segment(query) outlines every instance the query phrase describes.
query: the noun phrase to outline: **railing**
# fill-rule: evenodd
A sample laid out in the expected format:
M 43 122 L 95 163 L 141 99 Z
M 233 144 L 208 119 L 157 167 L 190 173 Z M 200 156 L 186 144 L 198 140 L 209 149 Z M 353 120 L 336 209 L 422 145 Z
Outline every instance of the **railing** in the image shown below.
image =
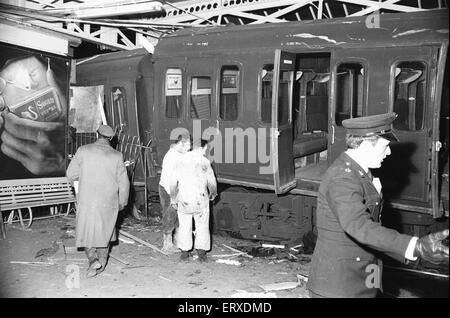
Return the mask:
M 122 153 L 130 181 L 135 187 L 144 187 L 145 205 L 146 212 L 148 207 L 147 188 L 147 184 L 146 180 L 147 176 L 155 176 L 153 160 L 150 149 L 151 139 L 150 139 L 145 146 L 138 136 L 129 135 L 127 132 L 120 130 L 111 142 L 111 146 Z M 96 133 L 78 133 L 72 129 L 69 133 L 68 152 L 69 159 L 71 159 L 79 147 L 95 142 L 97 139 Z M 143 179 L 136 181 L 136 177 Z

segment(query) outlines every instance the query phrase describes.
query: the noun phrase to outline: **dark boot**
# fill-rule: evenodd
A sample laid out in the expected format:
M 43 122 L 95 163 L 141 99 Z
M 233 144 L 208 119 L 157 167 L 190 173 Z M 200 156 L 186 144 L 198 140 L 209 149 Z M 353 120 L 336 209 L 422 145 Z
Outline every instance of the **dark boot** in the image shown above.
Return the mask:
M 85 248 L 85 250 L 89 263 L 89 265 L 86 276 L 89 278 L 97 275 L 97 270 L 102 267 L 102 266 L 98 259 L 97 252 L 96 248 Z
M 97 269 L 97 274 L 98 274 L 104 271 L 108 260 L 109 252 L 109 245 L 108 247 L 102 248 L 97 248 L 97 253 L 101 267 L 100 269 Z
M 204 250 L 197 250 L 198 256 L 199 263 L 200 262 L 207 262 L 207 260 L 206 251 Z
M 180 256 L 180 261 L 188 261 L 189 259 L 190 253 L 187 251 L 180 251 L 182 252 Z

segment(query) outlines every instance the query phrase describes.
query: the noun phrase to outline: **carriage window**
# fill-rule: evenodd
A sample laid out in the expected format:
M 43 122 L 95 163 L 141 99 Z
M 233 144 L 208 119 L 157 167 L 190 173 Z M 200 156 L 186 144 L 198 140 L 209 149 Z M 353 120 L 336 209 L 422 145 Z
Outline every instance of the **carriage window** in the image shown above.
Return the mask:
M 221 80 L 220 105 L 219 114 L 221 119 L 228 121 L 236 120 L 238 117 L 239 86 L 239 71 L 238 67 L 234 66 L 223 66 L 221 72 Z
M 394 74 L 395 78 L 394 103 L 393 109 L 398 115 L 397 119 L 393 122 L 394 128 L 400 130 L 414 131 L 423 129 L 425 109 L 426 83 L 426 66 L 421 62 L 402 62 L 396 65 Z
M 124 87 L 112 87 L 111 91 L 113 104 L 113 122 L 115 126 L 119 126 L 121 130 L 124 127 L 128 126 L 127 110 L 126 99 L 126 92 Z
M 359 117 L 363 116 L 363 104 L 364 96 L 363 98 L 364 86 L 364 69 L 362 65 L 358 63 L 346 63 L 340 65 L 337 69 L 337 79 L 336 102 L 336 107 L 335 120 L 337 125 L 342 126 L 342 121 L 349 118 Z
M 181 114 L 182 96 L 182 70 L 178 68 L 169 68 L 166 73 L 165 93 L 166 99 L 166 108 L 165 112 L 167 118 L 180 118 Z
M 273 65 L 265 65 L 262 70 L 261 75 L 261 96 L 260 115 L 261 121 L 265 123 L 271 123 L 272 113 L 272 87 L 273 69 Z
M 279 126 L 281 126 L 290 123 L 291 119 L 290 112 L 291 114 L 292 97 L 291 99 L 292 94 L 293 80 L 293 71 L 280 71 L 279 85 L 278 94 L 278 122 Z
M 210 119 L 211 99 L 211 78 L 204 76 L 199 76 L 197 77 L 192 77 L 191 81 L 190 100 L 190 117 L 197 119 Z

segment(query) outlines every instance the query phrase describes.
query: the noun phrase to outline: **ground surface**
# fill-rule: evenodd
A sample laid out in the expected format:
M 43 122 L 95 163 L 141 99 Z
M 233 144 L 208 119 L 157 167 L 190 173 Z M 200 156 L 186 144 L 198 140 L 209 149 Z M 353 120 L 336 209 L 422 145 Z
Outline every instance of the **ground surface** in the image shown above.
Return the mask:
M 87 261 L 83 252 L 69 251 L 65 255 L 61 247 L 55 252 L 59 242 L 67 246 L 74 246 L 74 218 L 58 218 L 34 221 L 29 230 L 23 230 L 18 223 L 7 225 L 7 240 L 0 240 L 0 296 L 5 297 L 171 297 L 191 298 L 202 297 L 208 298 L 249 297 L 308 297 L 302 280 L 297 288 L 285 290 L 265 292 L 259 285 L 286 282 L 299 282 L 297 274 L 308 274 L 308 261 L 294 262 L 273 255 L 268 257 L 214 257 L 214 255 L 235 253 L 221 244 L 233 247 L 255 245 L 259 244 L 233 238 L 213 235 L 212 251 L 208 253 L 209 263 L 200 263 L 196 260 L 180 263 L 178 254 L 166 256 L 150 248 L 138 243 L 131 244 L 122 242 L 112 248 L 112 254 L 131 265 L 125 265 L 110 257 L 106 270 L 95 278 L 86 278 Z M 122 229 L 160 248 L 162 244 L 162 236 L 159 222 L 151 222 L 137 221 L 132 218 L 127 218 L 122 225 Z M 239 261 L 239 266 L 214 262 L 219 258 Z M 79 288 L 73 278 L 78 268 L 80 273 Z M 42 262 L 34 264 L 24 264 L 15 262 Z M 36 253 L 44 254 L 36 259 Z
M 305 288 L 305 280 L 308 276 L 310 256 L 292 252 L 293 257 L 288 255 L 289 250 L 267 249 L 260 249 L 261 243 L 238 239 L 228 236 L 212 235 L 212 249 L 208 254 L 209 262 L 201 263 L 192 258 L 187 262 L 179 262 L 179 253 L 167 256 L 144 245 L 123 237 L 127 242 L 119 241 L 112 249 L 112 255 L 119 259 L 110 258 L 106 270 L 94 278 L 86 278 L 87 262 L 84 252 L 74 249 L 75 221 L 73 214 L 68 217 L 59 217 L 34 221 L 30 228 L 25 230 L 17 223 L 7 226 L 7 240 L 0 240 L 0 297 L 118 297 L 185 298 L 232 298 L 236 297 L 257 298 L 307 298 L 308 294 Z M 399 297 L 449 297 L 448 288 L 448 277 L 442 278 L 389 269 L 386 265 L 383 276 L 383 285 L 387 295 Z M 121 223 L 121 229 L 159 248 L 162 247 L 161 223 L 158 217 L 140 221 L 128 216 Z M 236 256 L 232 257 L 220 256 L 236 253 L 224 245 L 246 251 L 257 250 L 261 252 L 259 257 Z M 286 283 L 290 289 L 276 290 L 269 290 L 266 285 Z M 217 263 L 218 259 L 238 262 L 239 266 L 231 264 Z

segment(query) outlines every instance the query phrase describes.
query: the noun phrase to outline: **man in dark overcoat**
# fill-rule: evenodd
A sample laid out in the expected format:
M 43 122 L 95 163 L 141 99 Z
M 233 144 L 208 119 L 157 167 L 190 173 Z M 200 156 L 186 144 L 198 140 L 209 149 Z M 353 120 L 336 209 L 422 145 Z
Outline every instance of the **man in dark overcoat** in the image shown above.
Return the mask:
M 346 140 L 348 149 L 338 157 L 325 173 L 319 188 L 317 207 L 317 225 L 318 237 L 312 260 L 307 287 L 312 297 L 375 297 L 382 288 L 382 264 L 377 254 L 384 253 L 401 262 L 418 260 L 418 258 L 438 264 L 449 260 L 449 248 L 441 243 L 448 235 L 448 230 L 430 234 L 421 238 L 409 236 L 382 226 L 380 220 L 383 202 L 380 179 L 373 177 L 370 170 L 381 167 L 382 162 L 391 152 L 389 145 L 390 141 L 399 141 L 391 130 L 392 123 L 396 117 L 395 113 L 383 114 L 344 120 L 342 124 L 347 130 Z
M 67 177 L 73 183 L 78 180 L 78 186 L 76 224 L 76 247 L 84 247 L 89 261 L 87 276 L 92 277 L 103 271 L 106 265 L 109 252 L 110 242 L 118 239 L 115 227 L 119 211 L 123 209 L 127 204 L 129 193 L 129 181 L 122 153 L 113 149 L 110 145 L 110 141 L 115 134 L 112 128 L 106 125 L 101 125 L 97 131 L 98 138 L 96 142 L 79 148 L 70 163 L 66 172 Z

